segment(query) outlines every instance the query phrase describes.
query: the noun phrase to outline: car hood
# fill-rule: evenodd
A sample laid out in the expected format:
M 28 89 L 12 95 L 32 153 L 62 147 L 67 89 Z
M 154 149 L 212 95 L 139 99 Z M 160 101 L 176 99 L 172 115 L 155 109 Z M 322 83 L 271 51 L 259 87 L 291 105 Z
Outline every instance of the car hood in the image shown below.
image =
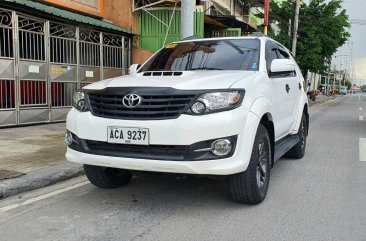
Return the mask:
M 171 72 L 154 72 L 157 74 L 161 74 L 161 76 L 146 76 L 146 72 L 135 75 L 127 75 L 104 80 L 85 86 L 84 89 L 95 90 L 100 90 L 111 87 L 168 87 L 185 90 L 198 89 L 227 89 L 237 81 L 252 75 L 256 72 L 254 71 L 212 70 L 203 70 L 201 71 L 192 71 L 174 72 L 182 75 L 163 76 L 164 73 L 170 74 Z

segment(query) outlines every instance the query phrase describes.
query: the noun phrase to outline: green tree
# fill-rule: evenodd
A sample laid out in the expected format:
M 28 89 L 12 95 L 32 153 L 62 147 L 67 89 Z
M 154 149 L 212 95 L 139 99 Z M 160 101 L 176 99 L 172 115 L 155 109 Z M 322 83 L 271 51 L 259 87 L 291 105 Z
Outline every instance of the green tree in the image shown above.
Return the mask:
M 346 79 L 345 84 L 347 88 L 347 90 L 350 90 L 352 86 L 352 84 L 348 79 L 347 81 Z
M 322 72 L 326 70 L 326 64 L 339 47 L 343 45 L 350 36 L 348 29 L 350 25 L 348 21 L 348 16 L 345 10 L 342 9 L 341 0 L 333 0 L 329 1 L 323 0 L 311 0 L 309 5 L 303 4 L 300 9 L 297 51 L 296 59 L 300 67 L 303 71 Z M 281 43 L 291 50 L 292 44 L 292 29 L 291 36 L 288 35 L 289 23 L 289 19 L 293 20 L 295 8 L 295 1 L 285 1 L 278 3 L 271 1 L 269 18 L 272 24 L 278 27 L 274 29 L 269 27 L 269 35 L 273 38 Z

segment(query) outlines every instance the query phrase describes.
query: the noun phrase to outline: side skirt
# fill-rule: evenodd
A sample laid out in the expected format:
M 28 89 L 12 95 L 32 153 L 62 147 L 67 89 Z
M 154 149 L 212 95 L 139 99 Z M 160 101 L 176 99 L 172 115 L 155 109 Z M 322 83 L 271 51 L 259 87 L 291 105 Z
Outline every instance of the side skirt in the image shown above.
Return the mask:
M 300 142 L 300 137 L 299 139 L 298 135 L 289 135 L 276 142 L 275 145 L 274 162 L 275 162 L 279 159 L 285 154 L 294 146 L 299 142 Z

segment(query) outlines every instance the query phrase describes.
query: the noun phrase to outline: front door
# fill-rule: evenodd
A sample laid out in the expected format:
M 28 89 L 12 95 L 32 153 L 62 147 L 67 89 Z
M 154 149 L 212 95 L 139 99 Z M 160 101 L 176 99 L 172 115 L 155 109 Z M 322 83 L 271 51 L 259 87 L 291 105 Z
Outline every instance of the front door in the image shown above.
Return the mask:
M 277 140 L 285 136 L 290 133 L 294 122 L 294 115 L 297 98 L 297 96 L 299 89 L 297 81 L 296 73 L 286 74 L 271 75 L 270 71 L 270 64 L 274 59 L 289 58 L 289 54 L 280 46 L 273 42 L 270 41 L 266 43 L 266 55 L 267 69 L 270 78 L 272 82 L 273 90 L 272 101 L 274 108 L 274 110 L 272 114 L 275 127 L 275 139 Z

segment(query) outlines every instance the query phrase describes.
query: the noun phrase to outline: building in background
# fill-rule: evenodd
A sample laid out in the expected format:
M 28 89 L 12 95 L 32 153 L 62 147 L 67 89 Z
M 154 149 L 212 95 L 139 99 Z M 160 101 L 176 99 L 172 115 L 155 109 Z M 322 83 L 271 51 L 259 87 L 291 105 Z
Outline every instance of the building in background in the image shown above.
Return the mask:
M 0 19 L 0 126 L 64 121 L 67 113 L 72 105 L 72 96 L 74 91 L 87 84 L 104 79 L 125 74 L 132 61 L 131 56 L 133 34 L 132 27 L 126 27 L 105 21 L 108 5 L 105 5 L 103 0 L 85 1 L 48 0 L 44 1 L 10 0 L 0 0 Z
M 200 1 L 191 1 L 195 5 L 194 22 L 194 35 L 198 37 L 229 37 L 246 35 L 256 31 L 257 27 L 257 23 L 252 10 L 255 6 L 261 5 L 260 1 L 252 0 L 212 0 Z M 137 29 L 139 46 L 147 50 L 156 51 L 167 43 L 180 40 L 181 14 L 180 1 L 174 0 L 157 0 L 153 1 L 139 0 L 133 0 L 133 7 L 132 12 L 137 14 L 139 24 Z
M 64 121 L 72 103 L 73 92 L 87 84 L 104 79 L 126 74 L 131 63 L 142 63 L 157 50 L 166 44 L 180 39 L 180 0 L 34 0 L 0 0 L 0 127 L 25 124 Z M 250 10 L 261 1 L 249 0 L 212 0 L 200 1 L 191 1 L 195 5 L 194 22 L 194 34 L 199 37 L 241 36 L 256 31 L 256 24 Z

